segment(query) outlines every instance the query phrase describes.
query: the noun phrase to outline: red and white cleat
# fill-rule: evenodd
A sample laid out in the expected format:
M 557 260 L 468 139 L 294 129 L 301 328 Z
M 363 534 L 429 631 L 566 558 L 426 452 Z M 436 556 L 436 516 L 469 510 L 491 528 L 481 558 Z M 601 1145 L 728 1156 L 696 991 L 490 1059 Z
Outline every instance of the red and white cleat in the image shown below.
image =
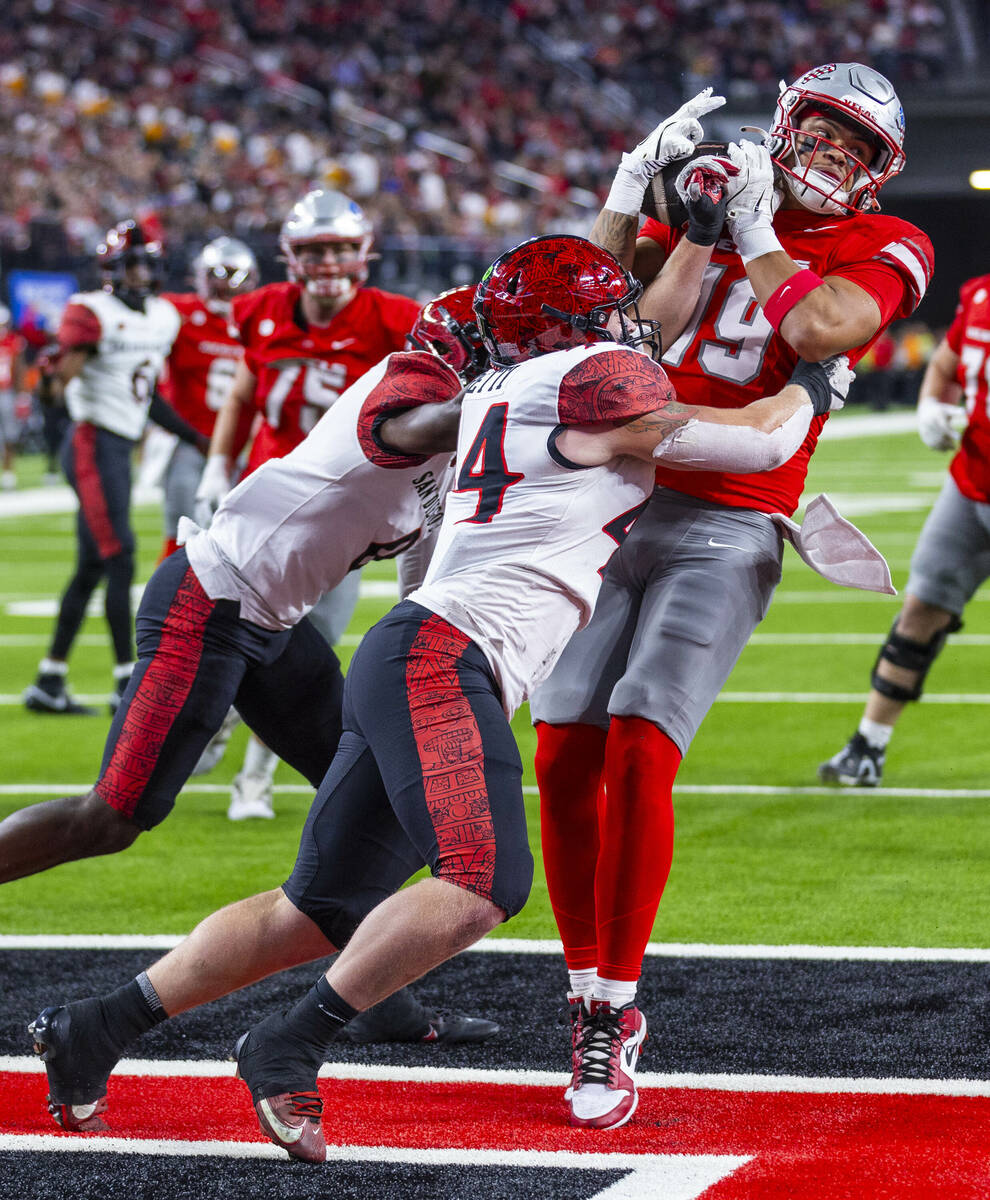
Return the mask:
M 598 1129 L 613 1129 L 625 1124 L 635 1112 L 638 1102 L 635 1073 L 641 1049 L 647 1038 L 646 1017 L 631 1003 L 614 1011 L 609 1001 L 592 999 L 589 1007 L 580 1014 L 580 1027 L 573 1055 L 574 1075 L 570 1098 L 570 1123 L 575 1126 Z

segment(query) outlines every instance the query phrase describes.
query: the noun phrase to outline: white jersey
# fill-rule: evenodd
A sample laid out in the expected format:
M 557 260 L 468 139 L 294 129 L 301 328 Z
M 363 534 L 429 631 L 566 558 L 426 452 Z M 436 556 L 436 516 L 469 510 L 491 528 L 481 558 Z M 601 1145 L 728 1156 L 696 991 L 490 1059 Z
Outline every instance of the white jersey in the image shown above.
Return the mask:
M 151 295 L 145 300 L 143 312 L 134 310 L 108 291 L 97 291 L 71 296 L 59 328 L 59 345 L 68 351 L 83 345 L 96 345 L 97 351 L 65 388 L 67 410 L 73 420 L 92 423 L 136 442 L 142 434 L 156 381 L 179 329 L 181 317 L 168 301 Z
M 456 373 L 431 353 L 413 351 L 390 354 L 344 392 L 299 446 L 284 457 L 267 461 L 228 494 L 205 532 L 185 521 L 181 533 L 193 529 L 186 543 L 190 564 L 210 598 L 238 600 L 242 618 L 269 629 L 289 629 L 350 571 L 372 560 L 390 558 L 402 553 L 439 525 L 451 474 L 451 453 L 429 456 L 402 455 L 381 446 L 375 428 L 396 409 L 454 398 L 462 386 Z
M 567 424 L 591 424 L 608 416 L 625 417 L 660 407 L 659 395 L 645 407 L 624 409 L 609 388 L 638 352 L 605 342 L 534 358 L 517 366 L 491 370 L 469 385 L 463 398 L 454 487 L 449 495 L 439 539 L 424 585 L 408 597 L 442 616 L 482 647 L 500 684 L 504 707 L 509 716 L 549 672 L 570 636 L 591 617 L 601 583 L 601 572 L 653 490 L 653 466 L 627 456 L 606 467 L 583 468 L 567 461 L 556 448 L 556 437 Z M 581 381 L 593 375 L 609 396 L 609 412 L 597 411 Z

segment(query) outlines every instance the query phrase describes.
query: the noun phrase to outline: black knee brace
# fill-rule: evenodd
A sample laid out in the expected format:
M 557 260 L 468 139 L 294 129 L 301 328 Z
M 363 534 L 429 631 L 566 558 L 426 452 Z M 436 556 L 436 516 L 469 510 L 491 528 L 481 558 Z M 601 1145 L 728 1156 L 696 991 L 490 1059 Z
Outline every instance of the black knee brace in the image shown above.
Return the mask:
M 918 700 L 922 694 L 924 682 L 930 667 L 941 650 L 949 634 L 962 629 L 962 621 L 953 614 L 948 625 L 933 636 L 927 644 L 918 642 L 905 637 L 896 632 L 896 619 L 874 664 L 871 676 L 871 684 L 874 690 L 895 701 L 905 702 Z M 877 668 L 881 660 L 885 660 L 898 667 L 920 672 L 913 688 L 909 688 L 886 679 L 879 675 Z

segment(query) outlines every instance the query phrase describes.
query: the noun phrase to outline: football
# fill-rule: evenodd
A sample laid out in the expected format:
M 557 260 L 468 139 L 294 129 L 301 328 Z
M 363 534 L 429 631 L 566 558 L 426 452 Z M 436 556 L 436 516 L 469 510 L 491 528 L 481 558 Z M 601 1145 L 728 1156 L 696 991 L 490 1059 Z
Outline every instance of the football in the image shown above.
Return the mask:
M 657 220 L 663 224 L 676 228 L 686 222 L 688 217 L 685 205 L 678 195 L 675 186 L 675 180 L 686 164 L 696 158 L 704 155 L 725 153 L 728 144 L 724 142 L 702 142 L 697 145 L 693 154 L 686 158 L 680 158 L 666 165 L 654 178 L 646 190 L 642 207 L 642 213 Z

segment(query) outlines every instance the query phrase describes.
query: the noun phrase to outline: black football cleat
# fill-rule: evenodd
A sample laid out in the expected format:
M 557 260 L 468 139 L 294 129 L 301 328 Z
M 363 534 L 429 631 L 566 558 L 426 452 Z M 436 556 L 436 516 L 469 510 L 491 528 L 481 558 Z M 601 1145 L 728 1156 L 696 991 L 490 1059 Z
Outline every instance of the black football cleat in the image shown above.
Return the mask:
M 476 1043 L 488 1039 L 499 1031 L 499 1025 L 489 1020 L 455 1013 L 442 1014 L 425 1008 L 407 988 L 403 988 L 382 1002 L 352 1018 L 341 1031 L 339 1038 L 358 1044 L 389 1043 L 436 1043 L 453 1044 Z
M 818 776 L 824 782 L 849 787 L 876 787 L 881 783 L 886 749 L 871 745 L 861 733 L 856 732 L 842 750 L 818 766 Z
M 79 703 L 66 689 L 63 680 L 59 679 L 56 687 L 47 682 L 37 681 L 26 688 L 23 694 L 24 705 L 30 711 L 47 714 L 62 715 L 96 715 L 97 710 L 93 707 Z
M 106 1034 L 97 1000 L 90 999 L 68 1005 L 45 1008 L 27 1027 L 32 1037 L 34 1051 L 44 1061 L 49 1084 L 48 1109 L 56 1123 L 68 1131 L 89 1133 L 108 1130 L 109 1126 L 101 1115 L 107 1110 L 106 1094 L 108 1077 L 119 1059 Z

